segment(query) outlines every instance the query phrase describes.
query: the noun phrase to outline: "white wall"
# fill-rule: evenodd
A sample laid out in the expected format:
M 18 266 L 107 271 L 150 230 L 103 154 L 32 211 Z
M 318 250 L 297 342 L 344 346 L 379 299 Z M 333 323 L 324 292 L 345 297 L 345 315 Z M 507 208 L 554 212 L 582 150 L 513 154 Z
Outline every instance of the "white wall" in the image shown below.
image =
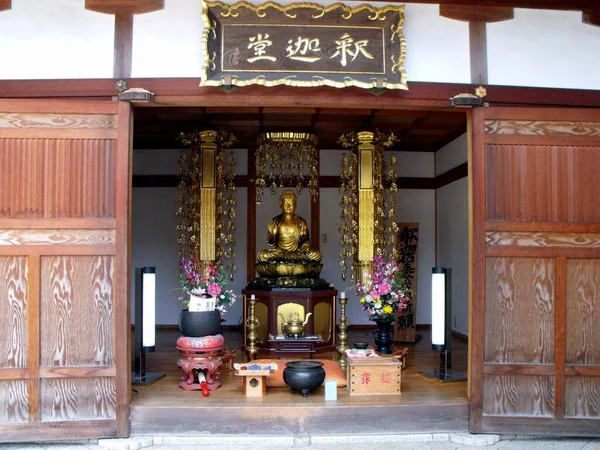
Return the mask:
M 166 0 L 164 10 L 134 16 L 133 42 L 132 53 L 132 77 L 198 77 L 201 72 L 202 60 L 201 56 L 202 4 L 200 0 Z
M 597 54 L 600 43 L 600 27 L 583 24 L 581 20 L 581 12 L 563 11 L 538 11 L 516 8 L 514 20 L 489 24 L 487 28 L 489 82 L 493 84 L 567 88 L 600 89 L 600 59 Z
M 12 0 L 12 9 L 0 12 L 0 79 L 48 79 L 71 78 L 112 78 L 113 53 L 114 16 L 91 12 L 84 9 L 84 0 Z
M 84 10 L 84 0 L 12 0 L 12 10 L 0 12 L 0 79 L 112 78 L 114 27 L 114 16 Z M 600 41 L 600 28 L 582 24 L 580 12 L 515 9 L 515 20 L 490 24 L 487 31 L 490 84 L 593 89 L 600 89 L 600 59 L 595 57 Z M 164 10 L 134 16 L 132 77 L 201 77 L 201 0 L 166 0 Z M 406 3 L 404 33 L 407 45 L 405 66 L 409 83 L 413 81 L 470 83 L 468 23 L 439 17 L 439 6 Z M 316 3 L 327 5 L 335 2 L 322 0 Z M 383 2 L 373 2 L 373 6 L 385 6 Z M 355 6 L 361 2 L 347 2 Z M 287 0 L 279 3 L 293 3 Z
M 451 269 L 452 315 L 452 329 L 468 336 L 469 257 L 468 194 L 468 178 L 466 177 L 436 190 L 437 265 Z M 440 175 L 457 166 L 467 161 L 467 138 L 466 133 L 443 148 L 436 153 L 436 175 Z

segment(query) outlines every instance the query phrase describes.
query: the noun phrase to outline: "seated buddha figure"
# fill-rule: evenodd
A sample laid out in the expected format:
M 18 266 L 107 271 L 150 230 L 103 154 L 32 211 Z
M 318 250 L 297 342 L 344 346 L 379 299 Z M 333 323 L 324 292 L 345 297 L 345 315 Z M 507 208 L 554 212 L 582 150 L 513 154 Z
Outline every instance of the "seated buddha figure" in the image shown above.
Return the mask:
M 268 226 L 267 243 L 269 248 L 259 251 L 257 257 L 258 263 L 261 264 L 295 263 L 294 264 L 315 266 L 320 262 L 322 257 L 319 251 L 310 248 L 310 244 L 308 227 L 306 221 L 295 214 L 297 200 L 294 191 L 287 189 L 281 194 L 279 202 L 282 213 L 269 221 Z

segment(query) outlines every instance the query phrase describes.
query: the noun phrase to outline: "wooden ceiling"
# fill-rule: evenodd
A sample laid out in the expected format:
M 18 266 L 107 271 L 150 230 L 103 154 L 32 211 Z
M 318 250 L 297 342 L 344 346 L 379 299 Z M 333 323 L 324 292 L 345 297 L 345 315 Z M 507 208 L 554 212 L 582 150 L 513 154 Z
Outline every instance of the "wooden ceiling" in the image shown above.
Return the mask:
M 378 130 L 387 133 L 392 132 L 401 139 L 391 150 L 403 151 L 434 152 L 466 132 L 466 114 L 462 111 L 389 110 L 318 108 L 235 107 L 152 107 L 135 109 L 134 132 L 134 149 L 165 149 L 182 147 L 176 138 L 180 132 L 186 132 L 224 129 L 233 133 L 237 139 L 235 148 L 251 148 L 255 146 L 258 135 L 265 132 L 306 132 L 314 134 L 319 138 L 319 149 L 341 149 L 340 145 L 337 141 L 342 134 L 352 131 Z

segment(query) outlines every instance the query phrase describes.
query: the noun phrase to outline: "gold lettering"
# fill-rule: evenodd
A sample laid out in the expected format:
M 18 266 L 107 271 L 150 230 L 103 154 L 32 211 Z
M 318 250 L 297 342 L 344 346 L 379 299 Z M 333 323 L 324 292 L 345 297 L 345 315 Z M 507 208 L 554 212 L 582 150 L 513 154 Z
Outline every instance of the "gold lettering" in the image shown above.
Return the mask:
M 300 61 L 313 63 L 321 59 L 321 57 L 313 56 L 305 56 L 309 52 L 317 52 L 321 51 L 319 38 L 310 39 L 302 36 L 298 36 L 296 42 L 292 39 L 287 40 L 289 45 L 286 48 L 288 58 Z
M 337 51 L 330 57 L 333 58 L 339 56 L 341 65 L 345 67 L 348 63 L 347 58 L 348 55 L 353 58 L 349 61 L 352 62 L 361 54 L 370 59 L 375 59 L 366 49 L 369 40 L 354 41 L 352 37 L 347 33 L 346 33 L 339 38 L 341 39 L 334 42 L 337 44 L 336 49 Z
M 249 49 L 253 49 L 255 57 L 248 58 L 248 62 L 252 63 L 259 60 L 269 60 L 273 62 L 277 60 L 277 58 L 273 56 L 266 53 L 266 48 L 272 45 L 274 43 L 268 38 L 270 37 L 268 33 L 263 34 L 259 32 L 257 35 L 249 38 L 250 43 L 247 48 Z

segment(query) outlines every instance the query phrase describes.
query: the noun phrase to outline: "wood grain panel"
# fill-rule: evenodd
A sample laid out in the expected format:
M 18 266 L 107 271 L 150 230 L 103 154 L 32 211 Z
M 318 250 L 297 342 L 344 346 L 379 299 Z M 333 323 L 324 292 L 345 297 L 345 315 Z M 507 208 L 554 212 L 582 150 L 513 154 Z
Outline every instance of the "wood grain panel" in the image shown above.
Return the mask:
M 0 129 L 117 129 L 117 116 L 113 114 L 58 114 L 36 113 L 8 113 L 0 112 Z
M 43 155 L 38 146 L 38 142 L 34 141 L 17 139 L 0 139 L 0 189 L 0 217 L 6 217 L 17 218 L 21 217 L 34 218 L 43 217 L 43 183 L 38 182 L 43 179 Z
M 554 376 L 541 376 L 485 375 L 484 380 L 483 415 L 518 416 L 553 416 L 554 410 Z
M 114 258 L 109 256 L 54 256 L 41 258 L 41 331 L 41 367 L 114 366 Z
M 0 229 L 0 246 L 18 246 L 41 245 L 115 245 L 115 230 L 105 229 L 96 230 L 92 229 L 71 229 L 67 230 L 55 229 L 29 229 L 25 230 L 5 229 Z
M 566 417 L 587 418 L 600 418 L 600 378 L 594 377 L 568 377 L 566 381 L 566 390 L 565 394 L 566 408 L 565 413 Z
M 559 233 L 537 232 L 509 232 L 495 231 L 497 232 L 486 231 L 486 246 L 516 246 L 539 247 L 563 247 L 568 248 L 572 247 L 581 248 L 600 248 L 600 234 L 594 233 Z M 1 238 L 1 230 L 0 232 L 0 240 Z
M 573 147 L 510 145 L 486 145 L 487 170 L 487 195 L 486 202 L 487 218 L 491 220 L 550 222 L 600 222 L 600 198 L 597 194 L 600 190 L 600 178 L 596 174 L 596 168 L 600 166 L 600 148 L 588 147 Z
M 539 364 L 554 364 L 554 312 L 555 294 L 554 289 L 555 266 L 553 259 L 535 258 L 488 258 L 486 265 L 486 299 L 485 322 L 486 337 L 485 348 L 485 362 L 512 364 L 516 363 Z
M 568 259 L 567 264 L 567 313 L 566 318 L 567 340 L 566 364 L 600 365 L 600 259 Z
M 84 420 L 114 419 L 116 415 L 116 392 L 114 378 L 74 379 L 55 378 L 57 379 L 41 379 L 40 399 L 41 421 L 46 422 Z
M 28 269 L 26 257 L 9 257 L 1 256 L 0 261 L 0 362 L 0 368 L 22 368 L 27 367 L 28 363 L 27 353 L 28 349 L 27 328 L 28 298 Z
M 112 140 L 103 141 L 95 140 L 73 140 L 53 140 L 45 150 L 45 158 L 47 162 L 46 173 L 47 173 L 45 199 L 45 217 L 104 217 L 115 217 L 115 189 L 114 182 L 115 160 L 115 146 Z
M 72 219 L 68 218 L 64 219 L 37 219 L 34 221 L 27 219 L 12 219 L 0 218 L 0 229 L 34 229 L 110 229 L 115 228 L 116 223 L 115 219 Z
M 485 134 L 490 135 L 510 135 L 533 136 L 588 136 L 586 137 L 600 136 L 600 122 L 551 121 L 543 120 L 533 121 L 511 120 L 485 120 Z
M 26 380 L 22 380 L 4 381 L 0 380 L 0 423 L 19 423 L 28 422 L 29 415 L 28 400 L 28 384 Z

